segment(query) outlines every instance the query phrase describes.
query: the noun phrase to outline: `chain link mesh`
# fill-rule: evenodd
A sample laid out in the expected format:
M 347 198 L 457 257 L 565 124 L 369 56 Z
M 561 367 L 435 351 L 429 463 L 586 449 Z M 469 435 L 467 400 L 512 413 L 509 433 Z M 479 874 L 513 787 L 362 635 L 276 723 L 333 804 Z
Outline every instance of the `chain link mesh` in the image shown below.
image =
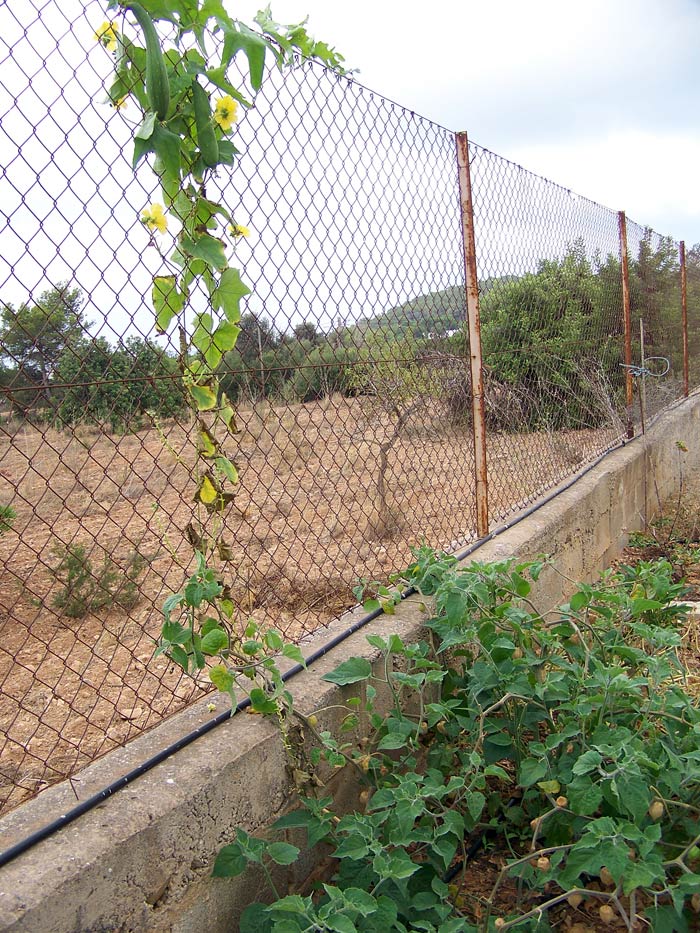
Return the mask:
M 181 393 L 175 341 L 155 338 L 148 294 L 163 259 L 137 218 L 156 193 L 151 173 L 131 168 L 131 138 L 138 115 L 102 103 L 113 62 L 92 36 L 105 14 L 99 3 L 7 2 L 0 9 L 0 135 L 5 155 L 0 191 L 4 212 L 0 266 L 3 407 L 0 440 L 0 807 L 7 809 L 162 720 L 204 691 L 153 654 L 164 597 L 177 590 L 193 565 L 187 530 L 195 511 L 188 468 L 194 430 Z M 452 549 L 476 536 L 470 349 L 467 337 L 463 248 L 454 134 L 348 80 L 308 64 L 284 73 L 272 72 L 234 134 L 240 156 L 233 171 L 211 184 L 251 235 L 238 246 L 236 261 L 254 293 L 247 302 L 238 344 L 221 365 L 221 384 L 237 405 L 239 492 L 225 523 L 236 550 L 233 595 L 242 612 L 273 623 L 288 638 L 301 638 L 352 604 L 357 578 L 384 579 L 409 561 L 412 546 L 423 542 Z M 486 388 L 490 516 L 495 524 L 621 440 L 625 420 L 622 303 L 617 215 L 470 143 Z M 632 318 L 645 324 L 645 358 L 662 355 L 671 363 L 667 377 L 644 380 L 647 419 L 683 391 L 678 245 L 630 222 Z M 687 256 L 692 386 L 698 385 L 700 261 L 695 248 Z

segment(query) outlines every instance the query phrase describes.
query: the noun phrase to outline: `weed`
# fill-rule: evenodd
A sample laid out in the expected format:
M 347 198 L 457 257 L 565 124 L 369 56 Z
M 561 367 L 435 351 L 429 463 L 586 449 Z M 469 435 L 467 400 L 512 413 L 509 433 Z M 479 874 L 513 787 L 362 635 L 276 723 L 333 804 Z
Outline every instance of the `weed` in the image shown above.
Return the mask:
M 0 535 L 4 534 L 12 529 L 16 516 L 16 512 L 10 505 L 0 505 Z
M 106 607 L 117 606 L 127 611 L 135 606 L 139 598 L 138 582 L 153 558 L 144 556 L 137 548 L 130 551 L 124 563 L 120 566 L 108 554 L 104 553 L 101 562 L 96 566 L 84 545 L 76 544 L 69 545 L 55 544 L 51 550 L 60 562 L 52 571 L 62 587 L 53 595 L 52 605 L 70 618 L 80 618 Z

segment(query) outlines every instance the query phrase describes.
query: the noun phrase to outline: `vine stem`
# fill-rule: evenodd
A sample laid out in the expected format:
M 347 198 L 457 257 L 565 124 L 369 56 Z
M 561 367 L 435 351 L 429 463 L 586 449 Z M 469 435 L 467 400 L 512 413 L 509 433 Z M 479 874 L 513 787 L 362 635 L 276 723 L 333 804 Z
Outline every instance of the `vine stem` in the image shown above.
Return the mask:
M 531 918 L 540 917 L 546 911 L 568 899 L 572 894 L 578 894 L 584 897 L 614 902 L 620 911 L 623 920 L 628 930 L 631 930 L 629 918 L 619 902 L 615 892 L 606 892 L 591 890 L 584 888 L 574 888 L 552 898 L 514 919 L 499 925 L 499 930 L 505 931 Z M 490 900 L 494 897 L 492 893 Z

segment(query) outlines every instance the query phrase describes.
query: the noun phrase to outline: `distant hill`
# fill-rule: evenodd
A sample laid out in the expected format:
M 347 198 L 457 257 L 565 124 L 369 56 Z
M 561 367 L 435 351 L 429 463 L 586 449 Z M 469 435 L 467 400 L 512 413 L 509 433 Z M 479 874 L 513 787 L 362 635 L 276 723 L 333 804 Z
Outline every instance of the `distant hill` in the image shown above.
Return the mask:
M 356 326 L 361 333 L 384 330 L 398 338 L 411 335 L 417 338 L 425 338 L 429 335 L 441 336 L 460 328 L 466 317 L 466 303 L 464 286 L 459 285 L 415 297 L 374 317 L 361 320 Z M 497 286 L 514 280 L 516 276 L 489 277 L 480 283 L 480 294 L 484 295 Z

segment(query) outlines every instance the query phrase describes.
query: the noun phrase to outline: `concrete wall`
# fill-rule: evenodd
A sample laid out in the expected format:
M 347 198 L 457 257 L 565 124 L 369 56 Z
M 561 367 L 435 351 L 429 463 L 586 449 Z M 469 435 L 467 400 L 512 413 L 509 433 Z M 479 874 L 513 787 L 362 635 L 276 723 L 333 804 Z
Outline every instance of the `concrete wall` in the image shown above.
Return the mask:
M 35 933 L 77 933 L 81 931 L 172 931 L 178 933 L 222 933 L 236 930 L 240 909 L 263 892 L 259 879 L 215 880 L 210 877 L 214 855 L 239 825 L 251 832 L 263 831 L 294 799 L 277 730 L 257 717 L 241 714 L 175 755 L 0 870 L 0 931 Z M 620 552 L 630 531 L 641 527 L 646 495 L 651 512 L 656 504 L 656 489 L 663 499 L 678 489 L 678 439 L 687 445 L 684 470 L 695 471 L 700 463 L 700 396 L 695 396 L 663 415 L 646 436 L 617 451 L 544 506 L 479 549 L 471 558 L 483 561 L 515 555 L 523 559 L 544 552 L 555 555 L 559 567 L 568 578 L 590 580 Z M 346 657 L 360 654 L 377 661 L 364 636 L 371 631 L 384 635 L 397 631 L 407 641 L 418 636 L 423 617 L 417 600 L 408 600 L 394 616 L 383 616 L 351 637 L 291 683 L 298 706 L 307 712 L 339 701 L 339 690 L 319 679 Z M 214 715 L 203 702 L 84 770 L 72 782 L 82 800 Z M 0 821 L 0 846 L 4 849 L 77 804 L 69 783 L 50 788 Z M 537 588 L 543 609 L 556 604 L 567 595 L 567 579 L 548 569 Z M 311 857 L 298 866 L 280 870 L 280 888 L 302 881 L 313 866 Z M 307 654 L 346 628 L 353 619 L 351 612 L 303 647 Z M 340 792 L 350 801 L 355 790 L 349 781 Z

